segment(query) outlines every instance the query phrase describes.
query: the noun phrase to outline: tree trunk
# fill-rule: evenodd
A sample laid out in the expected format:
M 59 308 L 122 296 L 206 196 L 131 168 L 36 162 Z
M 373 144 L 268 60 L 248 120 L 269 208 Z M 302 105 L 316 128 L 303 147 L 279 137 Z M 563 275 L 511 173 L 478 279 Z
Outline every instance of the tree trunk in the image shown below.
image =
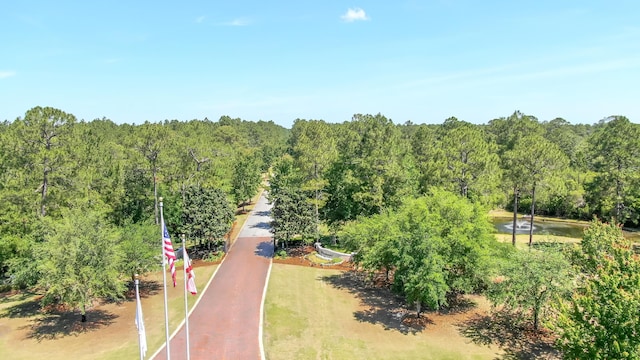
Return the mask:
M 618 171 L 616 181 L 616 204 L 615 217 L 616 217 L 614 222 L 617 224 L 622 222 L 621 219 L 621 212 L 622 204 L 621 200 L 622 196 L 622 185 L 620 180 L 619 175 L 621 171 L 621 165 L 622 164 L 618 163 Z
M 153 186 L 154 190 L 154 203 L 155 223 L 159 225 L 159 217 L 158 213 L 159 211 L 158 206 L 157 185 L 157 178 L 156 180 L 157 170 L 155 160 L 152 163 Z
M 530 219 L 529 240 L 529 247 L 533 246 L 532 245 L 533 231 L 534 218 L 535 208 L 535 197 L 536 185 L 534 182 L 532 190 L 532 199 L 531 208 Z
M 516 247 L 516 239 L 517 219 L 518 199 L 518 188 L 514 186 L 514 197 L 513 218 L 512 239 L 512 245 Z
M 416 306 L 416 317 L 419 318 L 421 313 L 421 301 L 418 300 L 415 302 Z
M 49 172 L 48 165 L 48 161 L 45 160 L 43 174 L 43 180 L 41 192 L 41 203 L 40 214 L 43 218 L 46 214 L 46 204 L 45 206 L 48 187 L 48 176 Z
M 83 304 L 81 308 L 81 322 L 86 322 L 87 318 L 86 320 L 86 308 L 84 304 Z

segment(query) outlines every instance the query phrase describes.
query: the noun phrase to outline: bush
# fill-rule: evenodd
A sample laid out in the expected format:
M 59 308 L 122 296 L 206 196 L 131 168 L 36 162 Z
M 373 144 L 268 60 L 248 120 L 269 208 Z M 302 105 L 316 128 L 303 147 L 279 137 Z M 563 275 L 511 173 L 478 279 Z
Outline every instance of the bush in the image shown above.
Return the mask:
M 287 254 L 286 250 L 282 249 L 278 251 L 277 251 L 275 255 L 276 258 L 281 259 L 286 259 L 288 255 Z
M 220 260 L 224 257 L 225 253 L 224 251 L 214 251 L 216 252 L 211 252 L 202 260 L 209 262 L 215 262 Z

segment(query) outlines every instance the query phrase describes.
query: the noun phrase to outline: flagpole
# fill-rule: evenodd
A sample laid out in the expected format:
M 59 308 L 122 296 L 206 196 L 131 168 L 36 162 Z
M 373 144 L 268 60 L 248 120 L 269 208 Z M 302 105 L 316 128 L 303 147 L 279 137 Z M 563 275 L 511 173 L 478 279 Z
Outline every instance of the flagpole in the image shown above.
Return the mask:
M 161 220 L 161 232 L 162 266 L 164 298 L 165 322 L 166 346 L 166 356 L 167 360 L 170 360 L 170 338 L 169 333 L 168 310 L 167 290 L 166 281 L 166 271 L 164 243 L 164 229 L 163 206 L 163 199 L 161 196 L 159 199 L 159 204 Z
M 139 309 L 141 307 L 139 303 L 140 303 L 139 292 L 139 281 L 138 274 L 135 274 L 134 279 L 136 298 L 136 309 Z M 140 335 L 140 330 L 138 330 L 139 350 L 140 360 L 144 360 L 144 352 L 143 348 L 142 339 Z M 138 311 L 136 310 L 136 316 L 138 316 Z M 140 326 L 139 323 L 138 326 Z
M 187 267 L 189 266 L 188 261 L 190 261 L 187 254 L 186 250 L 185 239 L 185 234 L 181 234 L 182 241 L 183 257 L 184 267 L 183 265 L 184 281 L 184 293 L 185 315 L 185 323 L 186 345 L 186 359 L 190 360 L 190 353 L 189 330 L 188 307 L 188 284 L 187 286 L 188 280 Z

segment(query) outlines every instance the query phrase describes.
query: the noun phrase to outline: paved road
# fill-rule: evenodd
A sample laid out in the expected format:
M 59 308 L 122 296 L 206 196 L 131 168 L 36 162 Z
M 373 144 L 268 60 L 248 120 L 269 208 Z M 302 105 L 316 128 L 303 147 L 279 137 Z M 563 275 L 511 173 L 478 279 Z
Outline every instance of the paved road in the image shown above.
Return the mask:
M 270 207 L 263 193 L 236 240 L 206 291 L 199 296 L 203 297 L 189 317 L 189 330 L 191 359 L 247 359 L 261 359 L 260 338 L 260 312 L 265 284 L 273 252 L 272 235 L 269 231 Z M 172 340 L 170 348 L 172 359 L 186 359 L 184 325 Z M 164 346 L 154 359 L 159 360 L 166 359 L 166 351 Z

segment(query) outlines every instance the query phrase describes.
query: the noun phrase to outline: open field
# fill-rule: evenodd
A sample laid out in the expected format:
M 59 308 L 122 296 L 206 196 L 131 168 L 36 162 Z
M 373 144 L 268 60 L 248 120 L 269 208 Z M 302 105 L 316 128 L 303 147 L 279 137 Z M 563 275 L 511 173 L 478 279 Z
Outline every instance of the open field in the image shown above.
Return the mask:
M 272 360 L 281 359 L 494 359 L 504 354 L 499 348 L 476 344 L 461 334 L 465 323 L 488 309 L 487 301 L 478 297 L 472 298 L 477 307 L 447 315 L 435 313 L 423 314 L 425 324 L 410 326 L 402 324 L 402 316 L 406 313 L 395 301 L 379 294 L 374 290 L 370 291 L 353 286 L 341 271 L 279 264 L 273 264 L 265 306 L 265 350 L 267 358 Z

